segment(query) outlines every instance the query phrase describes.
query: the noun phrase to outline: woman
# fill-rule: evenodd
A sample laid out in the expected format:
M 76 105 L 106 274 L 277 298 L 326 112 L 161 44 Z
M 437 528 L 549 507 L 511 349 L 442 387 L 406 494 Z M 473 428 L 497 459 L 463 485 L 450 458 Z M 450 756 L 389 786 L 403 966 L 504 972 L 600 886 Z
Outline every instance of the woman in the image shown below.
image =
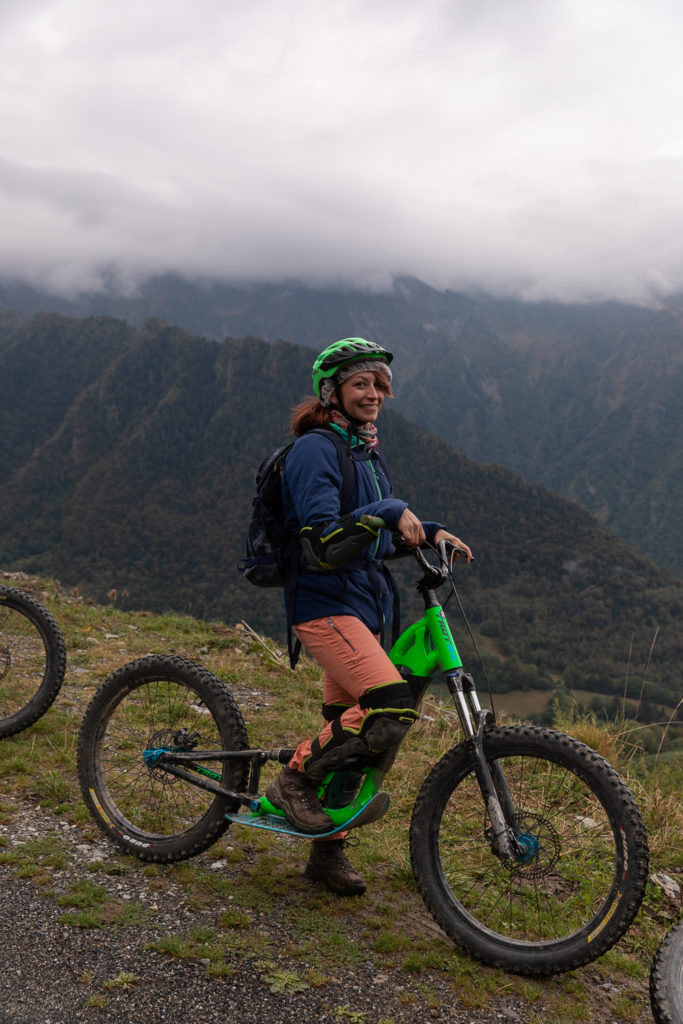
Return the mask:
M 333 824 L 319 801 L 316 788 L 328 773 L 355 759 L 380 753 L 399 743 L 417 716 L 409 689 L 382 648 L 380 639 L 392 613 L 392 581 L 381 560 L 395 551 L 390 531 L 398 532 L 407 548 L 445 540 L 465 550 L 470 561 L 470 549 L 440 524 L 420 521 L 403 500 L 395 498 L 378 445 L 376 422 L 385 397 L 391 396 L 392 353 L 365 339 L 349 337 L 322 350 L 313 367 L 314 398 L 303 401 L 294 411 L 291 429 L 298 439 L 288 455 L 281 483 L 286 524 L 298 536 L 307 562 L 288 586 L 288 618 L 298 639 L 324 670 L 323 695 L 324 727 L 317 738 L 302 743 L 265 795 L 301 830 L 314 835 L 332 830 Z M 306 874 L 345 896 L 364 892 L 365 882 L 346 858 L 343 838 L 313 840 Z M 342 508 L 343 457 L 353 460 L 353 492 L 349 508 Z M 380 516 L 390 529 L 371 534 L 359 521 L 362 515 Z M 334 432 L 346 442 L 341 446 L 328 432 Z

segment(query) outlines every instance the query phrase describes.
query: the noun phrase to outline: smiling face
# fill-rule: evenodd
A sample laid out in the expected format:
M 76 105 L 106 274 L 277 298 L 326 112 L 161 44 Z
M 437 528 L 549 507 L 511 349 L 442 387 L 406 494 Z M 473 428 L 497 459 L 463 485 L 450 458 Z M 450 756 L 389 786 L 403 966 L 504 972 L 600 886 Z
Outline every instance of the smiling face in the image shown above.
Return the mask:
M 377 418 L 385 396 L 388 392 L 389 386 L 387 381 L 382 374 L 365 371 L 361 371 L 346 379 L 341 386 L 340 390 L 343 407 L 348 415 L 361 423 L 374 422 Z

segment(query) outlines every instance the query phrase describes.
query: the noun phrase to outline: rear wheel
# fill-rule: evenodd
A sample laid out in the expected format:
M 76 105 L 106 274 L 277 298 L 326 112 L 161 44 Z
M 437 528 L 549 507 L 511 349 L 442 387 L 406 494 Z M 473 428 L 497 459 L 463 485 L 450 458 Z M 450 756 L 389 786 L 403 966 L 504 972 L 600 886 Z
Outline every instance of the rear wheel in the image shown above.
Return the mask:
M 411 859 L 418 887 L 434 918 L 451 937 L 484 962 L 523 974 L 542 975 L 569 970 L 598 958 L 618 940 L 631 923 L 642 900 L 647 879 L 648 851 L 645 829 L 629 789 L 607 762 L 585 745 L 552 730 L 522 726 L 492 729 L 483 736 L 487 761 L 500 763 L 515 809 L 519 852 L 516 861 L 503 860 L 494 852 L 491 823 L 474 772 L 474 752 L 465 742 L 449 751 L 428 775 L 416 802 L 410 828 Z
M 122 848 L 148 861 L 167 862 L 188 858 L 209 847 L 229 827 L 224 815 L 238 810 L 239 802 L 210 793 L 146 761 L 144 751 L 163 749 L 178 751 L 241 750 L 248 746 L 246 730 L 238 708 L 227 688 L 207 670 L 189 660 L 168 656 L 150 656 L 131 663 L 114 673 L 95 694 L 82 721 L 78 749 L 78 770 L 83 797 L 99 827 Z M 206 761 L 203 765 L 219 776 L 213 781 L 234 792 L 247 788 L 248 761 Z
M 28 727 L 41 717 L 54 701 L 63 682 L 66 666 L 66 650 L 63 636 L 53 616 L 36 599 L 18 590 L 0 585 L 0 738 L 10 736 Z

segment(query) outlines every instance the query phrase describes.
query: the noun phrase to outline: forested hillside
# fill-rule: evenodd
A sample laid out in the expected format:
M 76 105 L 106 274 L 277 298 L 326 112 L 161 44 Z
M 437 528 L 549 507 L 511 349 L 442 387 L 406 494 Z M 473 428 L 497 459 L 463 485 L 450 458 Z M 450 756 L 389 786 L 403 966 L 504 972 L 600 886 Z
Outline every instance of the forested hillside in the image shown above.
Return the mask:
M 526 303 L 439 291 L 411 278 L 400 279 L 381 292 L 312 288 L 297 284 L 240 286 L 214 281 L 193 282 L 172 276 L 150 279 L 127 297 L 113 292 L 82 295 L 71 301 L 41 294 L 24 285 L 0 282 L 0 304 L 31 312 L 43 309 L 117 315 L 139 326 L 152 314 L 192 332 L 215 338 L 257 336 L 269 341 L 282 339 L 316 348 L 344 335 L 367 335 L 397 352 L 396 409 L 475 460 L 499 462 L 530 480 L 579 501 L 621 537 L 648 554 L 664 568 L 683 576 L 683 404 L 679 401 L 683 383 L 683 301 L 669 299 L 658 310 L 615 303 L 590 304 Z
M 273 635 L 282 634 L 281 594 L 261 591 L 240 580 L 236 572 L 249 513 L 255 467 L 265 452 L 284 438 L 289 409 L 309 387 L 310 351 L 282 342 L 271 345 L 253 338 L 220 343 L 194 337 L 154 320 L 141 332 L 110 318 L 71 319 L 41 314 L 0 338 L 0 377 L 6 384 L 0 415 L 0 466 L 4 482 L 0 522 L 0 566 L 49 573 L 86 594 L 136 608 L 173 609 L 234 622 L 242 618 Z M 499 466 L 477 464 L 388 409 L 382 414 L 381 435 L 397 490 L 421 516 L 443 519 L 474 547 L 476 562 L 457 571 L 467 612 L 490 648 L 492 677 L 496 688 L 554 685 L 559 680 L 609 695 L 622 694 L 626 678 L 636 698 L 647 666 L 649 699 L 672 705 L 680 698 L 679 666 L 683 649 L 683 584 L 619 541 L 579 506 L 524 481 Z M 411 566 L 402 566 L 406 615 L 411 607 Z M 463 653 L 472 660 L 463 628 Z

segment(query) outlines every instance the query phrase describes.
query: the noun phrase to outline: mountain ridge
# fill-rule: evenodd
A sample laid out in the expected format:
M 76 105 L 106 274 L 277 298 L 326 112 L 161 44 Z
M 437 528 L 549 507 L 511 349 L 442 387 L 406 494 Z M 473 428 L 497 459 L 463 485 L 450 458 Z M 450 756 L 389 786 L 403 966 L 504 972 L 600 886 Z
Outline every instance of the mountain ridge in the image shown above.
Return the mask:
M 116 314 L 139 328 L 151 314 L 194 334 L 217 339 L 254 336 L 272 342 L 281 339 L 318 349 L 335 338 L 353 334 L 368 335 L 396 352 L 396 408 L 413 421 L 479 462 L 499 462 L 529 480 L 578 501 L 626 541 L 643 549 L 665 568 L 683 575 L 683 535 L 680 512 L 683 505 L 683 412 L 679 398 L 683 382 L 683 305 L 675 296 L 656 309 L 605 302 L 593 305 L 534 304 L 438 291 L 410 278 L 397 279 L 391 291 L 370 293 L 329 288 L 306 288 L 295 282 L 247 286 L 166 277 L 144 282 L 136 295 L 87 295 L 60 304 L 65 312 Z M 0 282 L 0 302 L 31 311 L 56 299 Z
M 281 341 L 270 344 L 254 338 L 218 342 L 193 336 L 156 320 L 139 333 L 123 322 L 105 318 L 80 321 L 43 314 L 0 343 L 0 374 L 24 382 L 24 388 L 9 393 L 0 415 L 0 464 L 8 467 L 0 518 L 0 561 L 5 568 L 47 572 L 102 601 L 112 591 L 132 607 L 175 610 L 231 622 L 243 618 L 270 635 L 283 635 L 282 595 L 256 590 L 235 573 L 246 530 L 255 469 L 265 452 L 285 437 L 289 409 L 309 387 L 310 350 Z M 469 619 L 498 651 L 493 683 L 498 687 L 520 684 L 550 687 L 570 670 L 594 692 L 621 693 L 630 649 L 635 674 L 649 662 L 653 699 L 675 703 L 683 641 L 683 584 L 613 536 L 584 509 L 496 465 L 480 465 L 408 421 L 392 408 L 382 412 L 381 437 L 397 490 L 421 516 L 443 520 L 475 548 L 475 566 L 457 574 Z M 45 345 L 52 353 L 52 372 L 64 367 L 64 389 L 56 376 L 52 419 L 33 416 L 34 397 L 46 378 Z M 414 609 L 411 593 L 416 570 L 398 566 L 407 618 Z M 9 422 L 26 441 L 20 465 L 5 427 Z M 72 378 L 79 348 L 85 349 L 82 388 Z M 651 638 L 659 626 L 659 639 L 650 659 Z

